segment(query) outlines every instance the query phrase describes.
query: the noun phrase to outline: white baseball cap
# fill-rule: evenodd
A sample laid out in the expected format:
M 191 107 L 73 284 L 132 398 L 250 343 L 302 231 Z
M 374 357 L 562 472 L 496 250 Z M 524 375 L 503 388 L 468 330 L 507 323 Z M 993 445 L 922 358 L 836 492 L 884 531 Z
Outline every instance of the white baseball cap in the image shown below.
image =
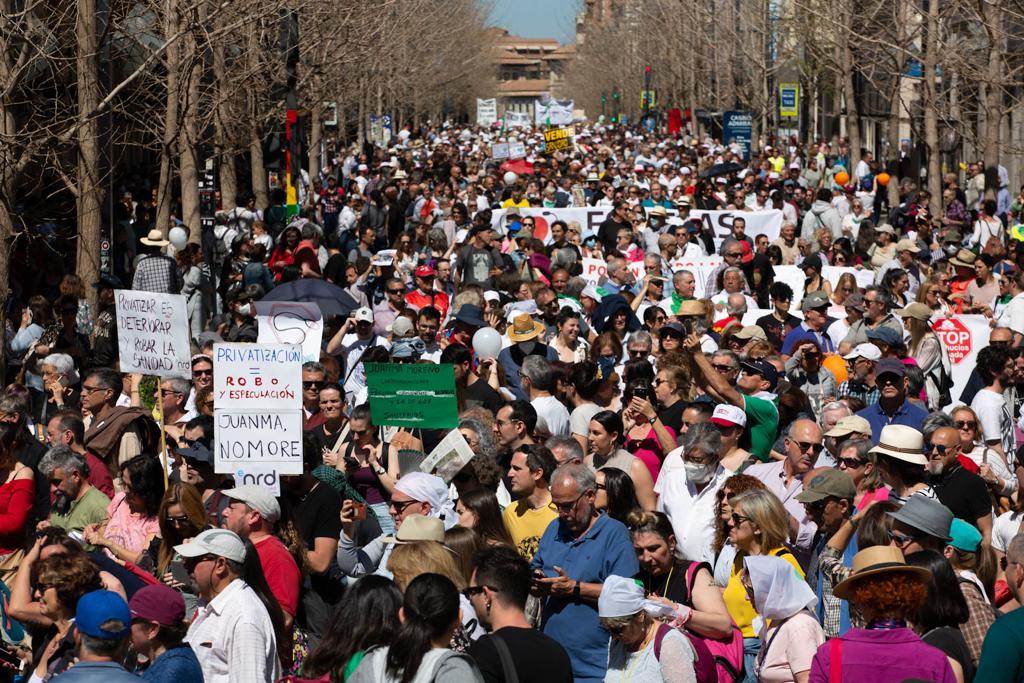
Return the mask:
M 727 404 L 720 404 L 715 407 L 710 421 L 718 426 L 731 427 L 736 426 L 745 427 L 746 423 L 746 416 L 744 411 L 736 406 Z
M 374 322 L 374 318 L 372 310 L 367 307 L 360 307 L 354 311 L 353 316 L 356 322 Z
M 225 558 L 240 563 L 245 562 L 246 552 L 245 544 L 237 534 L 229 530 L 223 529 L 208 529 L 195 536 L 190 542 L 175 546 L 175 551 L 183 557 L 188 558 L 200 557 L 204 555 L 213 555 Z
M 853 351 L 843 357 L 844 359 L 851 360 L 862 358 L 873 361 L 878 361 L 881 357 L 881 352 L 879 348 L 872 343 L 861 343 L 856 346 Z
M 226 490 L 221 492 L 230 498 L 243 502 L 249 507 L 258 512 L 271 526 L 279 519 L 281 514 L 280 505 L 272 493 L 264 487 L 253 485 L 247 485 Z

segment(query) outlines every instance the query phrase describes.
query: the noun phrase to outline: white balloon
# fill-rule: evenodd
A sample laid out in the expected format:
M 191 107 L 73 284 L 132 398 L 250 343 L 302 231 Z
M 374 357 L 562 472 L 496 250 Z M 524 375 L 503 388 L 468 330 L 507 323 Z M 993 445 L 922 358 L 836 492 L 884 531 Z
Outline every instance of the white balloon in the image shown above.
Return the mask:
M 509 171 L 504 174 L 503 179 L 505 185 L 507 186 L 512 185 L 516 183 L 518 179 L 518 175 L 516 173 Z
M 188 237 L 188 233 L 182 228 L 177 226 L 169 230 L 168 235 L 168 239 L 175 248 L 175 249 L 180 250 L 184 249 L 187 243 Z
M 472 342 L 474 350 L 479 360 L 497 358 L 502 346 L 501 336 L 494 328 L 480 328 L 474 335 Z

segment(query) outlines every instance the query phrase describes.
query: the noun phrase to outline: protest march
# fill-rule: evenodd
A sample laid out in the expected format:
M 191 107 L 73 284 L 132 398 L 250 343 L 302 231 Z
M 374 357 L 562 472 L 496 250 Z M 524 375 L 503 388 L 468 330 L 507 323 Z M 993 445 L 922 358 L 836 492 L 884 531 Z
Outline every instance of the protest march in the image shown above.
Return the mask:
M 1024 680 L 1024 243 L 1019 232 L 1024 194 L 989 196 L 981 162 L 944 176 L 941 197 L 889 173 L 866 153 L 852 169 L 848 141 L 729 140 L 573 118 L 570 111 L 512 127 L 491 112 L 484 124 L 407 125 L 383 144 L 330 142 L 320 177 L 302 179 L 296 206 L 217 206 L 201 236 L 146 211 L 126 211 L 121 226 L 137 238 L 130 258 L 115 252 L 98 279 L 84 282 L 66 263 L 12 276 L 5 337 L 8 381 L 0 400 L 0 680 L 232 682 L 804 682 L 921 680 L 960 683 Z

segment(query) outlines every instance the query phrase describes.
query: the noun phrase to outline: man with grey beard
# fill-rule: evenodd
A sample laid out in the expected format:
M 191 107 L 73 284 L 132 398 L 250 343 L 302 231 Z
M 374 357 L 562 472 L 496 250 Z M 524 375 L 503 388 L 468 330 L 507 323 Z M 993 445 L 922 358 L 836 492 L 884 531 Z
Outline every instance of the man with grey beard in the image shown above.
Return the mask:
M 959 433 L 954 426 L 942 426 L 930 431 L 926 427 L 924 449 L 928 460 L 929 482 L 940 502 L 951 510 L 955 516 L 977 527 L 983 537 L 983 543 L 990 543 L 992 528 L 991 501 L 986 484 L 978 475 L 965 469 L 957 458 L 960 448 Z
M 49 491 L 53 501 L 49 518 L 38 523 L 37 529 L 53 526 L 62 528 L 69 532 L 81 532 L 86 525 L 103 522 L 107 516 L 107 508 L 110 502 L 109 498 L 88 481 L 88 466 L 83 456 L 62 445 L 50 449 L 40 462 L 39 469 L 49 480 Z

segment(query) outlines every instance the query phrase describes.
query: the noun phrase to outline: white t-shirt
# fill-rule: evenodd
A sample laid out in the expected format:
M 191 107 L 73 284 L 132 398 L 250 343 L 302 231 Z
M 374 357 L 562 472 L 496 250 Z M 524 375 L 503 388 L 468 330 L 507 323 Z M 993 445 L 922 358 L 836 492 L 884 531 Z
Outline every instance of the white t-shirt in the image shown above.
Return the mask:
M 1024 513 L 1009 511 L 997 517 L 993 522 L 992 537 L 991 545 L 993 549 L 1005 553 L 1010 542 L 1020 531 L 1021 524 L 1024 522 Z
M 835 347 L 838 348 L 843 339 L 844 339 L 849 331 L 850 327 L 846 320 L 847 319 L 838 319 L 826 329 L 826 333 L 832 341 Z
M 1003 310 L 998 320 L 999 327 L 1006 327 L 1017 333 L 1024 334 L 1024 292 L 1013 297 Z
M 1010 411 L 1003 396 L 986 388 L 978 391 L 971 403 L 971 407 L 978 416 L 982 430 L 983 438 L 985 442 L 999 441 L 1004 451 L 1008 456 L 1015 452 L 1015 437 L 1012 418 Z
M 548 433 L 554 436 L 569 436 L 570 417 L 566 408 L 555 396 L 544 396 L 532 399 L 531 404 L 537 412 L 538 422 L 542 421 L 546 424 Z
M 571 430 L 572 434 L 585 437 L 589 436 L 589 423 L 592 417 L 604 409 L 595 403 L 585 403 L 574 408 L 570 416 Z

